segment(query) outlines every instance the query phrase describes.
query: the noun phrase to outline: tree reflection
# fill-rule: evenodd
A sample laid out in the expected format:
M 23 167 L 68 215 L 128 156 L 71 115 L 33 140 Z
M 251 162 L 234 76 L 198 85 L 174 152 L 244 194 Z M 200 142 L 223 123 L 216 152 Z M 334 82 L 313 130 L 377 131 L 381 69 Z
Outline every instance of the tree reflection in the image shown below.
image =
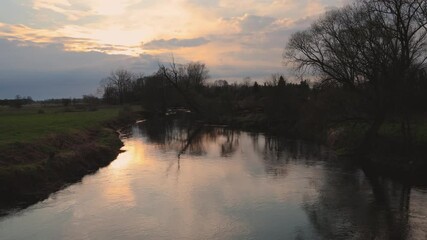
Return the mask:
M 188 154 L 194 156 L 204 156 L 215 146 L 219 148 L 219 153 L 221 157 L 228 158 L 232 157 L 240 147 L 240 140 L 241 136 L 240 132 L 232 129 L 206 126 L 204 126 L 199 123 L 183 118 L 176 118 L 172 119 L 160 119 L 145 122 L 139 126 L 142 134 L 147 137 L 149 143 L 155 144 L 164 151 L 176 151 L 178 159 L 184 154 Z M 320 146 L 299 141 L 292 141 L 282 138 L 255 133 L 248 134 L 252 142 L 252 146 L 256 154 L 260 155 L 267 173 L 274 176 L 286 176 L 286 165 L 290 162 L 295 161 L 309 165 L 314 164 L 313 159 L 322 159 L 324 155 Z M 324 157 L 329 158 L 330 156 Z
M 178 158 L 180 158 L 181 154 L 185 153 L 188 149 L 191 155 L 202 155 L 206 154 L 206 151 L 203 145 L 202 134 L 201 135 L 202 127 L 203 126 L 199 126 L 195 129 L 188 128 L 187 131 L 185 139 L 181 140 L 182 144 L 181 150 L 180 150 L 178 154 Z
M 395 184 L 385 179 L 383 179 L 366 174 L 363 171 L 354 169 L 349 171 L 340 173 L 336 172 L 330 173 L 324 176 L 324 181 L 319 187 L 318 191 L 319 195 L 316 201 L 307 201 L 304 207 L 313 226 L 322 237 L 326 239 L 408 239 L 409 200 L 411 192 L 411 188 L 403 185 Z
M 381 178 L 368 171 L 364 171 L 350 163 L 334 157 L 332 153 L 322 146 L 302 141 L 289 140 L 285 138 L 256 133 L 242 134 L 232 129 L 204 126 L 195 122 L 172 119 L 164 119 L 162 120 L 146 122 L 140 125 L 140 131 L 147 137 L 147 141 L 156 145 L 164 151 L 175 151 L 178 156 L 187 154 L 195 156 L 202 156 L 217 150 L 220 157 L 231 158 L 241 150 L 249 152 L 252 161 L 262 161 L 265 172 L 270 176 L 282 178 L 288 176 L 291 166 L 300 165 L 311 167 L 321 166 L 321 170 L 315 172 L 320 174 L 314 177 L 312 187 L 314 197 L 306 196 L 303 201 L 303 207 L 312 226 L 320 237 L 326 239 L 404 239 L 411 238 L 413 233 L 410 227 L 410 205 L 411 187 L 397 184 Z M 243 149 L 249 144 L 252 149 Z M 178 171 L 180 166 L 178 161 Z
M 219 133 L 224 136 L 225 136 L 225 142 L 221 143 L 221 156 L 224 157 L 229 157 L 233 155 L 235 153 L 239 146 L 239 141 L 240 133 L 233 130 L 225 129 L 221 129 L 223 130 Z
M 268 174 L 276 176 L 285 176 L 287 173 L 287 166 L 289 163 L 296 162 L 299 164 L 304 164 L 310 166 L 316 163 L 316 161 L 333 158 L 330 153 L 320 146 L 316 144 L 308 143 L 301 141 L 290 140 L 282 137 L 280 137 L 255 133 L 251 133 L 250 136 L 251 137 L 254 150 L 261 156 L 266 168 L 265 170 Z
M 319 195 L 315 200 L 306 200 L 304 207 L 312 225 L 320 236 L 325 239 L 407 239 L 411 237 L 409 219 L 411 187 L 394 183 L 386 179 L 382 179 L 367 171 L 363 171 L 349 163 L 344 161 L 339 164 L 339 160 L 334 158 L 333 154 L 321 146 L 300 141 L 291 141 L 283 138 L 265 135 L 263 142 L 259 134 L 251 134 L 252 142 L 255 150 L 260 153 L 265 164 L 266 172 L 276 176 L 286 176 L 289 163 L 296 162 L 310 166 L 314 165 L 319 161 L 323 162 L 328 170 L 322 178 L 320 185 L 314 184 Z
M 154 144 L 160 145 L 164 145 L 172 140 L 174 128 L 173 130 L 173 121 L 170 119 L 162 118 L 158 118 L 160 119 L 154 119 L 150 121 L 143 122 L 143 123 L 138 125 L 140 132 L 141 135 L 146 136 L 148 142 Z
M 220 145 L 221 152 L 221 156 L 226 157 L 230 156 L 237 150 L 239 143 L 239 133 L 233 130 L 223 128 L 219 128 L 204 126 L 199 123 L 185 119 L 157 119 L 139 124 L 139 129 L 142 135 L 146 136 L 148 143 L 156 144 L 158 148 L 162 149 L 164 151 L 176 151 L 178 158 L 185 154 L 196 156 L 202 156 L 207 154 L 209 145 L 212 144 L 216 144 Z M 223 141 L 219 141 L 219 139 L 226 139 Z

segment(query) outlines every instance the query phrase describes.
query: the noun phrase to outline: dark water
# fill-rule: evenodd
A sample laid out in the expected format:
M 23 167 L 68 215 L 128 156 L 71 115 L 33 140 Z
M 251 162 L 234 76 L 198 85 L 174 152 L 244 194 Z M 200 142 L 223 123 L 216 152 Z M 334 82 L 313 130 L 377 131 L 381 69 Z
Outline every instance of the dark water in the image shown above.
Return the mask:
M 211 127 L 201 128 L 194 124 L 155 122 L 146 122 L 132 128 L 131 133 L 124 141 L 124 150 L 111 165 L 53 195 L 49 199 L 0 219 L 0 239 L 188 239 L 427 239 L 427 190 L 403 185 L 373 176 L 367 177 L 363 171 L 339 159 L 326 149 L 315 145 L 256 134 Z

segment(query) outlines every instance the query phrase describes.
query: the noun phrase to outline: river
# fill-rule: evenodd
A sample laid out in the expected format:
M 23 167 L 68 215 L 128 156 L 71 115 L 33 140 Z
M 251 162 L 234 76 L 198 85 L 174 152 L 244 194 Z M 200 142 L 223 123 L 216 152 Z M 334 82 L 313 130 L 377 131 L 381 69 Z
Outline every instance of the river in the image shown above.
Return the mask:
M 84 177 L 81 182 L 71 185 L 52 195 L 47 199 L 25 209 L 12 211 L 0 219 L 0 240 L 22 239 L 179 239 L 427 239 L 427 189 L 408 186 L 383 178 L 366 175 L 361 169 L 346 161 L 338 158 L 326 148 L 301 141 L 293 141 L 261 134 L 232 130 L 220 127 L 209 127 L 169 120 L 170 121 L 144 122 L 130 128 L 127 135 L 123 137 L 124 151 L 108 166 L 91 175 Z

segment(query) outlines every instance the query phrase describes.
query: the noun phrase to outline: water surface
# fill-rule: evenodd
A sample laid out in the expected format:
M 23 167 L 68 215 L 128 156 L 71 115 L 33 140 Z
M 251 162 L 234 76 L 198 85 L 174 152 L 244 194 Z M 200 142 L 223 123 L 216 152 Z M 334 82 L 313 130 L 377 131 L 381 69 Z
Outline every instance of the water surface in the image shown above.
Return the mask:
M 0 219 L 0 239 L 203 239 L 427 239 L 427 189 L 412 187 L 365 174 L 362 170 L 345 161 L 338 159 L 327 149 L 316 145 L 253 133 L 241 132 L 215 127 L 206 127 L 174 121 L 143 122 L 133 127 L 128 137 L 123 139 L 125 145 L 121 154 L 109 166 L 54 194 L 49 198 L 24 210 L 16 211 Z

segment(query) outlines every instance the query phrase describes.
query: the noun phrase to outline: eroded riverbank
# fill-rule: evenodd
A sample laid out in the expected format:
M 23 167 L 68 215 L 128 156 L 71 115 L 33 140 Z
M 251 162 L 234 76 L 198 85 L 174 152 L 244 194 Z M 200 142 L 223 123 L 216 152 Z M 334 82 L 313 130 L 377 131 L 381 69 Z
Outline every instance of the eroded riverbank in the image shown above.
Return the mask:
M 72 134 L 67 134 L 51 136 L 38 142 L 22 144 L 17 143 L 7 147 L 1 154 L 1 158 L 3 163 L 0 169 L 0 203 L 3 209 L 7 209 L 13 207 L 23 207 L 44 199 L 67 184 L 76 182 L 87 174 L 95 172 L 101 167 L 108 165 L 117 155 L 122 144 L 118 137 L 118 135 L 113 129 L 104 127 L 90 130 L 82 130 Z

